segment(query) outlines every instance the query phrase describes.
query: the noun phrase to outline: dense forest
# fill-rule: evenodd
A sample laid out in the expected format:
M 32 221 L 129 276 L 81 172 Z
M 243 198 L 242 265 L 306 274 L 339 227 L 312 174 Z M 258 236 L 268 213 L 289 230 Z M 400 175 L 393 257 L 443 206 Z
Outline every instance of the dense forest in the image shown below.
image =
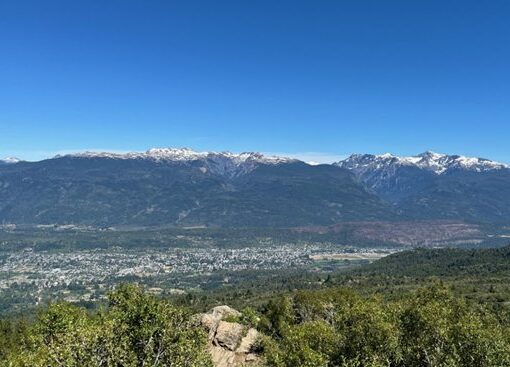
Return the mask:
M 510 273 L 510 246 L 497 248 L 477 249 L 445 248 L 439 249 L 427 249 L 419 248 L 412 251 L 407 251 L 391 255 L 380 260 L 362 269 L 359 273 L 382 273 L 391 274 L 395 276 L 447 276 L 458 275 L 467 276 L 471 275 L 482 276 L 490 275 L 493 276 L 504 275 Z
M 510 315 L 507 301 L 497 302 L 498 308 L 489 300 L 471 298 L 468 289 L 448 280 L 455 279 L 463 284 L 475 284 L 507 277 L 510 266 L 510 248 L 471 250 L 415 250 L 390 256 L 371 265 L 309 283 L 320 285 L 320 290 L 300 289 L 299 284 L 306 285 L 306 276 L 288 290 L 282 288 L 270 295 L 253 289 L 236 289 L 237 298 L 245 298 L 243 312 L 234 321 L 258 330 L 259 336 L 253 352 L 260 356 L 260 364 L 271 367 L 304 366 L 316 367 L 449 366 L 510 366 Z M 41 308 L 35 317 L 3 320 L 0 325 L 0 365 L 10 366 L 213 366 L 207 347 L 207 334 L 194 318 L 202 309 L 229 300 L 228 293 L 216 298 L 212 294 L 202 303 L 191 297 L 170 300 L 155 297 L 137 285 L 119 285 L 109 293 L 108 300 L 92 311 L 73 304 L 58 302 Z M 401 278 L 408 287 L 403 287 L 396 280 Z

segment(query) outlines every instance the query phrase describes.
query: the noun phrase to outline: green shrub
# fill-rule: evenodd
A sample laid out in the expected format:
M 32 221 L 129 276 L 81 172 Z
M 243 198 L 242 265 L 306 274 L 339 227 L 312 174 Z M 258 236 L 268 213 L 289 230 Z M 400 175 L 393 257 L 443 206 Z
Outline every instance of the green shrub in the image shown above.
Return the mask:
M 65 303 L 56 303 L 40 314 L 30 331 L 28 339 L 20 352 L 11 354 L 6 362 L 8 366 L 44 367 L 63 366 L 69 367 L 96 366 L 106 367 L 113 366 L 123 367 L 152 366 L 207 367 L 213 366 L 204 348 L 206 342 L 204 333 L 198 328 L 192 325 L 189 312 L 142 292 L 140 288 L 130 285 L 124 285 L 110 293 L 108 307 L 94 315 L 89 315 L 84 309 Z
M 271 303 L 267 308 L 265 317 L 269 335 L 274 335 L 273 339 L 265 341 L 264 348 L 268 366 L 279 367 L 311 366 L 344 367 L 497 367 L 510 366 L 510 331 L 507 325 L 501 323 L 491 311 L 468 303 L 440 285 L 419 290 L 402 301 L 386 302 L 378 298 L 363 298 L 351 292 L 331 289 L 315 292 L 299 292 L 292 298 L 286 297 Z

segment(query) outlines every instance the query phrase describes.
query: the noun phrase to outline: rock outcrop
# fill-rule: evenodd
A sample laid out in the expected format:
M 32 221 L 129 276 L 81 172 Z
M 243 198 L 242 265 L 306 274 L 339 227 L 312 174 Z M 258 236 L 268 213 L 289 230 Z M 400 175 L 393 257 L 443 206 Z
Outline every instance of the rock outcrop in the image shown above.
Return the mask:
M 208 333 L 208 348 L 212 358 L 213 362 L 216 367 L 227 367 L 256 366 L 260 365 L 261 360 L 259 355 L 254 352 L 254 347 L 259 335 L 258 331 L 235 322 L 226 321 L 226 319 L 240 317 L 241 313 L 227 306 L 219 306 L 212 309 L 210 312 L 198 315 L 197 318 L 200 324 Z

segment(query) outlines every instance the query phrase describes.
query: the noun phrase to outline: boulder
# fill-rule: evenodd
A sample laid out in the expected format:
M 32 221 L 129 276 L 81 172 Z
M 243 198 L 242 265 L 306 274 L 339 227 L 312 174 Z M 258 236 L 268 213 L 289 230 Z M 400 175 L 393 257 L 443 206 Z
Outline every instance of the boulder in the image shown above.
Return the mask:
M 250 354 L 252 351 L 255 344 L 259 337 L 259 335 L 258 331 L 252 328 L 250 328 L 242 339 L 237 349 L 236 350 L 237 353 L 241 353 Z
M 253 347 L 259 336 L 257 330 L 242 325 L 238 323 L 223 320 L 231 316 L 238 317 L 241 313 L 227 306 L 219 306 L 214 308 L 207 313 L 197 315 L 200 324 L 209 335 L 208 340 L 208 349 L 215 367 L 227 367 L 256 366 L 261 365 L 261 360 L 260 356 L 253 352 Z
M 214 343 L 219 346 L 223 347 L 232 351 L 236 350 L 240 343 L 242 338 L 244 337 L 245 329 L 241 324 L 223 321 L 220 321 L 217 327 L 216 332 L 214 339 Z
M 218 306 L 213 308 L 210 312 L 210 314 L 214 317 L 219 319 L 222 320 L 230 316 L 237 317 L 241 316 L 240 312 L 228 306 L 224 305 L 222 306 Z

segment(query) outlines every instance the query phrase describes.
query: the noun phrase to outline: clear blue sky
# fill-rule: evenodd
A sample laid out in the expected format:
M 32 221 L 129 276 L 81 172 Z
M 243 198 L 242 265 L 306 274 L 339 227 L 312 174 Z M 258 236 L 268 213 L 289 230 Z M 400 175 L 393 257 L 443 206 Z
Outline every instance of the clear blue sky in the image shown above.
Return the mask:
M 474 1 L 466 0 L 282 1 L 225 1 L 67 0 L 23 1 L 0 0 L 0 156 L 14 155 L 27 159 L 38 159 L 57 152 L 86 149 L 143 150 L 155 146 L 187 146 L 199 150 L 217 150 L 279 152 L 303 155 L 312 151 L 329 157 L 357 152 L 412 154 L 427 150 L 480 156 L 510 162 L 510 0 Z

